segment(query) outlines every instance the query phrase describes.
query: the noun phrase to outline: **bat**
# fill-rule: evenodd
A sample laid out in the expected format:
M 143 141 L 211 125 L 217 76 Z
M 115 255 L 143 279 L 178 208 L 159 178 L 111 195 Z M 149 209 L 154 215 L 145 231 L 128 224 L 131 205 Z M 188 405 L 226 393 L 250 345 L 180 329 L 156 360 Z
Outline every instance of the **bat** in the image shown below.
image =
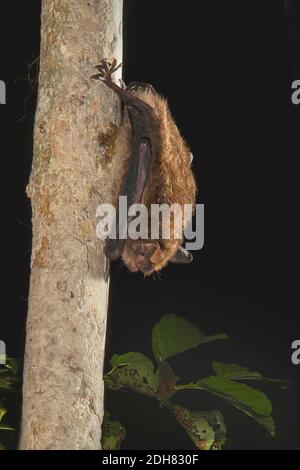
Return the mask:
M 135 204 L 144 204 L 149 210 L 152 204 L 178 204 L 182 207 L 186 204 L 195 205 L 196 189 L 196 184 L 191 168 L 191 153 L 188 146 L 180 134 L 165 99 L 158 94 L 151 85 L 132 81 L 127 87 L 122 81 L 121 86 L 114 82 L 112 75 L 120 67 L 114 58 L 111 62 L 105 58 L 96 67 L 98 73 L 91 78 L 101 80 L 119 96 L 124 108 L 124 114 L 121 125 L 118 129 L 116 140 L 116 145 L 114 185 L 117 195 L 127 196 L 128 206 Z M 192 255 L 182 247 L 183 237 L 179 239 L 175 236 L 176 212 L 171 217 L 170 238 L 148 239 L 142 239 L 134 240 L 128 237 L 124 239 L 106 239 L 104 250 L 105 255 L 112 261 L 121 258 L 130 272 L 141 272 L 147 276 L 162 269 L 168 262 L 185 264 L 192 261 Z M 123 230 L 117 213 L 118 235 Z M 157 232 L 161 235 L 161 226 Z M 128 216 L 127 223 L 132 219 Z

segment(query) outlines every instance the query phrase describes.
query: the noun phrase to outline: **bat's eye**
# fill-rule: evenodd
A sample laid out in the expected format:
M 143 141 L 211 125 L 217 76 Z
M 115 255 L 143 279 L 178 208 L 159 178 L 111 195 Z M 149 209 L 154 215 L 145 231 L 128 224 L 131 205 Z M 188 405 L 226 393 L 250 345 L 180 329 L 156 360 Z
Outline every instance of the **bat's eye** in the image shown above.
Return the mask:
M 139 255 L 143 257 L 145 256 L 145 255 L 144 251 L 140 251 Z

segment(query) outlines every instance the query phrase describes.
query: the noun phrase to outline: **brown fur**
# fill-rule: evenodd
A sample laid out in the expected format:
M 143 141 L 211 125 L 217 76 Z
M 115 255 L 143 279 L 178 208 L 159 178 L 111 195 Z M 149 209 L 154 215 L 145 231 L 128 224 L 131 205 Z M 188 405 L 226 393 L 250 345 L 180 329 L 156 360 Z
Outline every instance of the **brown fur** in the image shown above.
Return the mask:
M 150 174 L 144 191 L 141 203 L 146 205 L 149 210 L 152 204 L 159 204 L 166 203 L 170 205 L 176 203 L 181 205 L 188 204 L 195 205 L 196 186 L 195 181 L 190 165 L 190 150 L 181 135 L 172 117 L 165 99 L 147 89 L 139 90 L 132 92 L 154 108 L 159 124 L 158 135 L 156 139 L 158 143 L 158 149 L 153 161 Z M 142 247 L 146 257 L 146 263 L 141 270 L 147 275 L 164 267 L 177 250 L 184 240 L 174 239 L 173 231 L 171 226 L 171 239 L 162 239 L 157 242 L 144 241 L 134 242 L 128 239 L 123 250 L 122 259 L 130 270 L 137 271 L 137 251 Z M 113 171 L 115 184 L 115 195 L 116 201 L 122 190 L 123 183 L 127 172 L 130 156 L 131 130 L 129 120 L 125 117 L 117 137 Z

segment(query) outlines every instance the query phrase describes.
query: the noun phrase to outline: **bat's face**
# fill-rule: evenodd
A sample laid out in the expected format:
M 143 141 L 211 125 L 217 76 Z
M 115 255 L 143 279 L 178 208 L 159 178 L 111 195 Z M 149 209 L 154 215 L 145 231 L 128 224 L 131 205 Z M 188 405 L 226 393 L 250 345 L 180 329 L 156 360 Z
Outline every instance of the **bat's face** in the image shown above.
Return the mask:
M 128 269 L 132 272 L 141 272 L 148 276 L 157 270 L 158 265 L 160 266 L 164 259 L 164 254 L 157 242 L 137 240 L 134 241 L 128 240 L 125 246 L 122 254 L 122 258 L 124 262 Z

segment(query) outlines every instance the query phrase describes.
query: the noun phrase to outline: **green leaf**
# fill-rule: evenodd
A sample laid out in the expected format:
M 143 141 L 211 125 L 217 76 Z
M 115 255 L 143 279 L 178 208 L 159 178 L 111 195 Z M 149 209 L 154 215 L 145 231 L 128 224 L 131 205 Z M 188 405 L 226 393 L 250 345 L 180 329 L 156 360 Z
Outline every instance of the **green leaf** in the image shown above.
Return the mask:
M 10 391 L 14 389 L 17 380 L 15 376 L 10 375 L 6 375 L 8 376 L 1 376 L 0 379 L 0 389 L 10 390 Z
M 11 390 L 9 391 L 14 391 L 16 383 L 19 382 L 19 377 L 17 376 L 18 372 L 18 361 L 12 358 L 7 357 L 6 359 L 6 363 L 1 365 L 0 370 L 0 389 Z
M 251 378 L 261 379 L 262 375 L 257 372 L 253 372 L 248 369 L 235 364 L 217 362 L 213 362 L 212 366 L 214 371 L 218 376 L 222 376 L 232 380 L 244 379 Z
M 171 314 L 163 316 L 159 322 L 154 326 L 152 334 L 152 347 L 155 358 L 159 362 L 163 361 L 179 353 L 186 351 L 199 345 L 208 342 L 228 338 L 226 334 L 220 334 L 209 336 L 207 336 L 191 323 L 184 318 Z
M 212 450 L 221 450 L 226 441 L 226 431 L 227 433 L 225 422 L 222 413 L 218 410 L 212 410 L 214 411 L 209 411 L 198 413 L 202 416 L 207 419 L 207 420 L 210 425 L 214 430 L 215 434 L 215 440 L 213 445 Z
M 0 422 L 1 422 L 3 418 L 7 412 L 7 411 L 4 407 L 0 406 Z
M 115 354 L 111 357 L 110 363 L 112 367 L 112 368 L 121 367 L 119 366 L 129 365 L 134 363 L 138 363 L 143 365 L 148 368 L 154 370 L 154 368 L 153 364 L 149 358 L 148 358 L 144 355 L 138 352 L 129 352 L 121 355 Z
M 246 368 L 240 366 L 236 364 L 216 362 L 213 362 L 212 366 L 214 371 L 218 376 L 222 376 L 227 378 L 231 380 L 259 380 L 268 382 L 275 383 L 282 387 L 286 387 L 291 385 L 290 381 L 280 379 L 276 379 L 265 377 L 259 372 L 252 371 Z
M 128 389 L 153 397 L 157 391 L 158 381 L 156 376 L 155 376 L 153 363 L 147 357 L 140 353 L 136 352 L 131 352 L 121 355 L 113 355 L 110 362 L 113 369 L 105 375 L 105 382 L 109 389 L 113 390 Z
M 264 393 L 247 385 L 230 381 L 229 379 L 219 376 L 211 376 L 200 380 L 196 383 L 215 393 L 233 402 L 236 402 L 246 406 L 259 415 L 266 416 L 271 414 L 272 410 L 272 405 L 270 401 Z
M 124 426 L 118 421 L 111 418 L 110 414 L 106 412 L 104 416 L 102 427 L 102 436 L 101 441 L 103 450 L 119 450 L 122 442 L 126 436 L 126 432 Z
M 272 405 L 270 401 L 264 393 L 247 385 L 236 382 L 222 376 L 211 376 L 200 380 L 194 384 L 176 386 L 176 390 L 191 389 L 205 390 L 224 399 L 232 405 L 257 421 L 273 435 L 274 435 L 275 431 L 274 423 L 271 416 L 272 409 Z
M 254 419 L 263 427 L 268 431 L 269 431 L 272 436 L 274 437 L 276 432 L 276 429 L 274 421 L 271 415 L 266 417 L 253 416 Z
M 4 424 L 0 424 L 0 431 L 2 430 L 15 431 L 13 430 L 15 429 L 10 426 Z
M 5 367 L 11 370 L 11 373 L 14 375 L 18 375 L 20 371 L 20 361 L 17 359 L 9 357 L 6 357 L 6 362 Z
M 3 418 L 6 414 L 7 412 L 6 408 L 4 408 L 1 404 L 0 407 L 0 421 L 1 422 Z M 0 424 L 0 430 L 6 430 L 13 431 L 14 429 L 12 427 L 5 424 Z

